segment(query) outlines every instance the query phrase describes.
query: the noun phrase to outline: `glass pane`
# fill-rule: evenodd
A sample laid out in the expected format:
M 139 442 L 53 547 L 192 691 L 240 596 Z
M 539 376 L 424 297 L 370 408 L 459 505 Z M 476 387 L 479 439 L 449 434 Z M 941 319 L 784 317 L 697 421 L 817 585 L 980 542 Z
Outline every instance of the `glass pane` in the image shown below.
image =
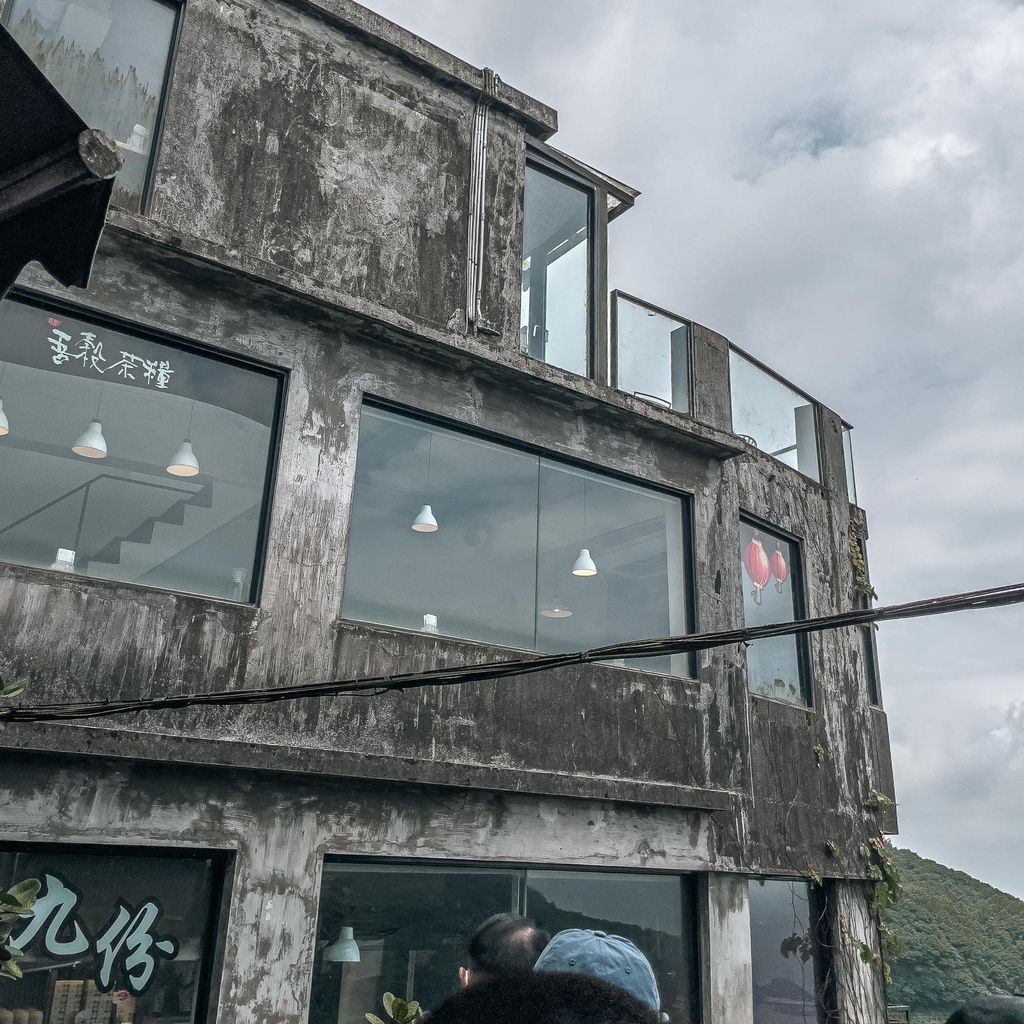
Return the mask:
M 528 648 L 534 645 L 537 457 L 382 410 L 364 408 L 361 420 L 343 613 L 351 618 Z M 427 505 L 437 527 L 427 532 L 414 528 L 416 518 Z
M 847 490 L 849 501 L 853 504 L 857 504 L 857 498 L 852 447 L 851 428 L 844 428 L 843 433 L 843 445 Z
M 367 406 L 361 420 L 343 613 L 348 618 L 528 649 L 557 652 L 594 647 L 615 642 L 684 633 L 688 622 L 685 593 L 683 508 L 680 499 L 397 414 Z M 687 666 L 684 656 L 628 663 L 657 671 L 683 674 Z M 576 573 L 583 558 L 593 563 L 588 576 Z
M 139 210 L 149 165 L 177 11 L 177 6 L 157 0 L 12 0 L 5 22 L 17 41 L 88 126 L 106 131 L 117 143 L 126 161 L 114 184 L 113 202 L 133 210 Z
M 808 884 L 803 882 L 751 879 L 749 886 L 754 1015 L 754 1024 L 791 1024 L 795 1021 L 816 1022 L 818 1018 L 815 983 L 814 940 L 811 929 L 810 892 Z
M 615 319 L 616 331 L 614 342 L 617 356 L 617 388 L 680 411 L 688 411 L 689 404 L 689 323 L 668 316 L 616 295 Z
M 690 879 L 670 875 L 634 875 L 614 873 L 529 870 L 527 874 L 527 894 L 526 915 L 551 934 L 567 928 L 589 928 L 627 937 L 642 951 L 651 963 L 658 981 L 662 1007 L 674 1024 L 699 1020 L 695 972 L 696 954 L 694 946 L 695 925 Z
M 742 521 L 740 525 L 740 551 L 743 574 L 744 596 L 744 620 L 747 627 L 795 620 L 797 610 L 793 571 L 797 554 L 794 544 Z M 796 636 L 782 636 L 757 640 L 747 645 L 746 654 L 748 686 L 755 693 L 801 704 L 807 704 L 800 668 L 799 645 L 802 641 Z
M 0 852 L 0 890 L 30 877 L 45 882 L 33 917 L 14 932 L 13 944 L 24 950 L 23 980 L 0 979 L 0 1006 L 25 1009 L 27 1024 L 73 1024 L 84 1011 L 90 1024 L 152 1020 L 190 1022 L 200 1018 L 200 981 L 204 962 L 208 962 L 207 938 L 218 897 L 213 891 L 213 865 L 210 859 L 162 856 L 154 857 L 33 852 L 27 853 Z
M 814 480 L 820 480 L 818 458 L 814 406 L 803 396 L 763 370 L 734 350 L 730 350 L 730 367 L 733 431 L 762 450 Z
M 516 911 L 519 872 L 463 868 L 437 868 L 382 865 L 348 865 L 325 863 L 309 1024 L 366 1024 L 365 1012 L 382 1015 L 381 996 L 388 991 L 404 999 L 416 998 L 426 1011 L 432 1010 L 458 988 L 458 968 L 465 965 L 468 941 L 477 926 L 494 913 Z M 352 936 L 359 949 L 359 962 L 339 961 L 326 952 L 346 927 L 352 928 Z
M 250 600 L 279 380 L 269 373 L 247 369 L 68 316 L 6 301 L 0 307 L 0 398 L 9 432 L 0 437 L 0 560 L 240 601 Z
M 537 649 L 558 652 L 587 649 L 617 642 L 686 633 L 687 620 L 684 583 L 682 505 L 677 498 L 544 459 L 540 470 Z M 681 675 L 686 672 L 684 656 L 630 660 L 628 666 Z M 592 561 L 591 575 L 579 575 L 581 558 Z
M 523 273 L 522 278 L 521 347 L 532 356 L 581 375 L 588 373 L 589 225 L 590 193 L 560 181 L 532 167 L 527 167 L 526 175 Z

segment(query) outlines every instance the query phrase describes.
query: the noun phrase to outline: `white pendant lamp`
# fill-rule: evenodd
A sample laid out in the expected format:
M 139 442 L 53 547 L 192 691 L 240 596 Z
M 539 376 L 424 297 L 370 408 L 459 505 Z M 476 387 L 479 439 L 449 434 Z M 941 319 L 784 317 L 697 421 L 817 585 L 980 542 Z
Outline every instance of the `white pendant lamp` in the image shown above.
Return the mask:
M 572 617 L 572 611 L 562 606 L 556 596 L 550 607 L 544 608 L 540 610 L 540 614 L 545 617 L 558 619 Z
M 193 399 L 191 408 L 188 426 L 185 437 L 166 469 L 169 474 L 180 477 L 191 477 L 197 475 L 200 471 L 199 463 L 194 453 L 190 438 L 195 406 L 195 402 Z
M 183 442 L 167 467 L 166 471 L 170 474 L 181 477 L 191 477 L 197 475 L 200 471 L 199 463 L 194 453 L 190 439 L 186 438 Z
M 101 422 L 97 419 L 93 419 L 86 430 L 76 441 L 71 450 L 78 455 L 88 458 L 99 459 L 107 456 L 107 444 L 102 432 Z
M 582 548 L 572 568 L 572 574 L 581 577 L 588 577 L 596 575 L 598 571 L 588 548 Z
M 354 936 L 354 929 L 350 926 L 342 926 L 338 939 L 332 944 L 326 947 L 323 957 L 325 962 L 360 962 L 361 956 L 359 948 Z
M 412 529 L 417 532 L 426 533 L 436 532 L 438 529 L 438 523 L 432 512 L 431 504 L 424 504 L 412 524 Z

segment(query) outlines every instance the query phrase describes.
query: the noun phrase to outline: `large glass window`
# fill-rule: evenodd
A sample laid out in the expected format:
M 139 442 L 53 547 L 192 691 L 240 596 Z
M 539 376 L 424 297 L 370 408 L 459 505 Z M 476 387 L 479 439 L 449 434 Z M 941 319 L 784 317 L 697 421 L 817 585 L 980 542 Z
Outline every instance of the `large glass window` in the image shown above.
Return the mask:
M 732 348 L 730 354 L 730 377 L 733 431 L 758 448 L 816 481 L 820 479 L 818 455 L 815 407 L 810 400 Z
M 847 490 L 848 498 L 851 504 L 857 504 L 857 497 L 852 446 L 852 428 L 844 427 L 842 436 Z
M 0 890 L 31 877 L 44 883 L 33 916 L 15 929 L 11 944 L 23 951 L 21 980 L 0 979 L 0 1003 L 8 1020 L 55 1024 L 121 1024 L 144 1021 L 192 1022 L 203 1018 L 204 989 L 208 986 L 215 909 L 219 900 L 219 865 L 207 856 L 133 856 L 27 850 L 17 851 L 0 849 Z
M 747 627 L 790 621 L 802 617 L 799 587 L 800 576 L 799 553 L 796 545 L 760 527 L 740 520 L 740 552 L 744 591 L 744 622 Z M 804 637 L 790 635 L 759 639 L 747 645 L 746 656 L 748 686 L 754 693 L 800 704 L 809 704 L 804 667 Z
M 675 1024 L 698 1020 L 694 897 L 690 879 L 684 876 L 538 870 L 357 864 L 328 861 L 324 869 L 310 1024 L 365 1024 L 365 1012 L 380 1014 L 381 997 L 387 990 L 404 999 L 416 998 L 426 1010 L 434 1009 L 458 987 L 458 967 L 465 966 L 468 942 L 476 927 L 495 912 L 520 912 L 552 934 L 565 928 L 591 928 L 629 937 L 653 963 L 664 1009 Z
M 688 624 L 685 578 L 683 504 L 680 498 L 385 410 L 366 406 L 361 417 L 343 610 L 344 617 L 545 652 L 562 652 L 685 632 Z M 682 675 L 686 660 L 680 656 L 629 663 Z
M 524 223 L 524 250 L 522 271 L 521 346 L 530 356 L 585 376 L 589 367 L 590 211 L 592 192 L 572 185 L 534 166 L 528 166 L 526 172 Z
M 614 385 L 621 390 L 680 411 L 688 411 L 690 386 L 689 375 L 689 323 L 624 295 L 613 293 L 613 364 L 615 368 Z
M 126 161 L 116 180 L 112 201 L 137 212 L 141 208 L 155 140 L 179 5 L 161 0 L 11 0 L 4 21 L 12 35 L 89 127 L 101 129 L 114 138 Z
M 277 375 L 129 333 L 80 317 L 7 300 L 0 312 L 0 561 L 242 601 L 252 600 L 281 377 Z
M 810 886 L 803 881 L 752 879 L 749 884 L 749 903 L 751 931 L 754 1024 L 792 1024 L 796 1021 L 811 1023 L 820 1020 L 819 975 L 821 968 L 821 956 L 817 933 L 818 921 Z

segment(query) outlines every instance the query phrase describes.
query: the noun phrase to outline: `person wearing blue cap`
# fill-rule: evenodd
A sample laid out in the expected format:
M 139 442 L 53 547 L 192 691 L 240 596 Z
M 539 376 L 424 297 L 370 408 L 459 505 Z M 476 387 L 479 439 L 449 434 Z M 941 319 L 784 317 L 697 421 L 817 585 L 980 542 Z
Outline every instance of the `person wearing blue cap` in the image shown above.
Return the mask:
M 568 929 L 555 934 L 535 963 L 534 972 L 559 972 L 581 974 L 605 981 L 629 993 L 656 1013 L 660 1012 L 660 997 L 654 972 L 647 958 L 629 939 L 600 931 L 581 929 Z

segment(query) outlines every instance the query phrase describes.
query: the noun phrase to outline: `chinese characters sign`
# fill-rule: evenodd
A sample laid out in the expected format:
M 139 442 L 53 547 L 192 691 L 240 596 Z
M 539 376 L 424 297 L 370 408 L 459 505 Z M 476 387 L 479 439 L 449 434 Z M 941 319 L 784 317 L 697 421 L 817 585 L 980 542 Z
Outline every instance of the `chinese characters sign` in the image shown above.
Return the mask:
M 135 995 L 142 995 L 152 982 L 160 960 L 173 960 L 178 954 L 179 945 L 176 938 L 158 933 L 157 926 L 162 911 L 156 900 L 150 898 L 136 907 L 119 898 L 106 922 L 96 935 L 91 934 L 76 912 L 81 901 L 81 894 L 68 882 L 51 873 L 45 873 L 43 894 L 36 902 L 34 915 L 10 944 L 24 950 L 36 943 L 48 957 L 58 960 L 80 960 L 91 955 L 97 958 L 93 978 L 101 991 L 108 991 L 117 983 L 122 984 Z
M 81 369 L 103 375 L 108 373 L 123 380 L 139 381 L 159 389 L 167 390 L 174 371 L 168 360 L 148 359 L 127 351 L 122 351 L 108 355 L 104 353 L 103 341 L 92 331 L 81 331 L 75 336 L 60 329 L 62 321 L 52 316 L 48 321 L 51 331 L 48 341 L 52 353 L 51 360 L 54 365 L 60 367 L 75 360 Z M 114 354 L 120 354 L 120 359 L 112 359 Z

